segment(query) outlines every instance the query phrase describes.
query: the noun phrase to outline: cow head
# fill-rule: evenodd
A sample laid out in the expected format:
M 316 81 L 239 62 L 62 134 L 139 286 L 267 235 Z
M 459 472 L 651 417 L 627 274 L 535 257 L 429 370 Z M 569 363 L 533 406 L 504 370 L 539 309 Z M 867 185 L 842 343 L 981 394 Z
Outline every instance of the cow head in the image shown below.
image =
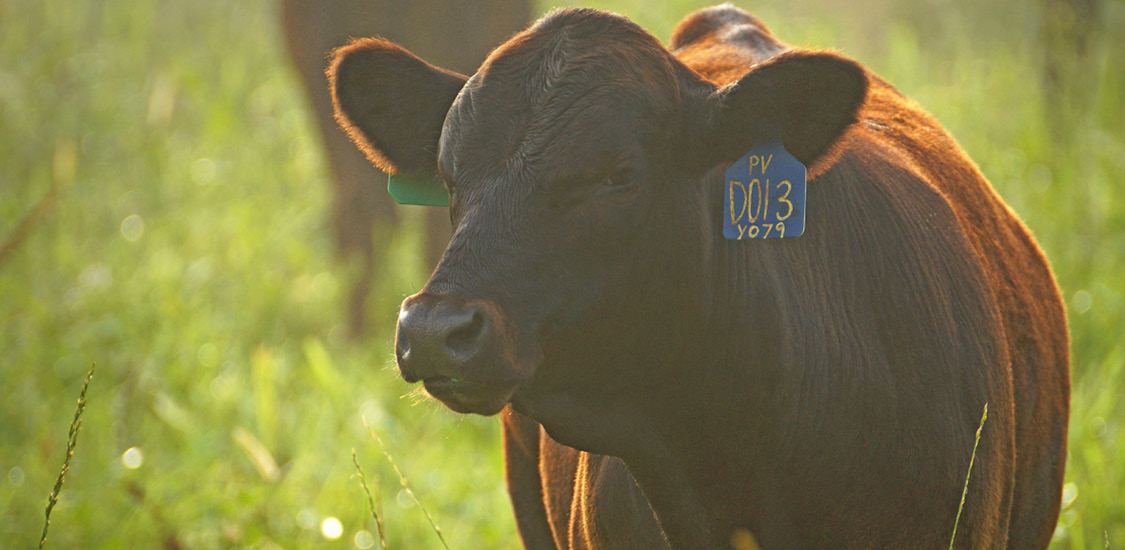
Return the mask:
M 680 62 L 653 37 L 623 17 L 590 10 L 566 10 L 553 13 L 497 49 L 471 78 L 431 66 L 391 42 L 361 39 L 335 52 L 329 72 L 339 122 L 375 163 L 390 172 L 440 176 L 449 190 L 453 237 L 424 290 L 402 302 L 395 352 L 403 378 L 422 382 L 429 393 L 456 411 L 491 415 L 521 396 L 564 388 L 595 393 L 630 383 L 638 368 L 657 368 L 655 358 L 691 333 L 693 305 L 707 292 L 708 254 L 722 241 L 718 197 L 722 170 L 760 140 L 777 140 L 809 167 L 824 155 L 854 119 L 867 90 L 865 73 L 857 64 L 829 53 L 787 52 L 755 67 L 736 82 L 716 88 Z

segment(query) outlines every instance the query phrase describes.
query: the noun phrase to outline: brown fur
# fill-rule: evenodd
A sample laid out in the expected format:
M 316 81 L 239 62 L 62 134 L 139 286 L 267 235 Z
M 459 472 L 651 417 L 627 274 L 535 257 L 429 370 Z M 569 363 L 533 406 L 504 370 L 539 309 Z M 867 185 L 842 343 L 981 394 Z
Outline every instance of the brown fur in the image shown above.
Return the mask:
M 402 374 L 457 410 L 491 414 L 510 401 L 502 413 L 509 488 L 523 542 L 531 549 L 727 548 L 733 534 L 746 530 L 765 548 L 928 548 L 948 546 L 982 406 L 989 407 L 954 547 L 958 548 L 1046 548 L 1057 519 L 1065 455 L 1069 377 L 1066 327 L 1060 297 L 1042 251 L 970 160 L 935 120 L 877 76 L 837 54 L 796 50 L 780 42 L 754 17 L 728 5 L 693 13 L 675 30 L 671 54 L 633 24 L 589 9 L 557 12 L 503 46 L 468 80 L 436 71 L 394 45 L 376 41 L 337 54 L 336 83 L 345 82 L 351 55 L 390 56 L 359 69 L 360 89 L 336 89 L 340 117 L 357 130 L 354 138 L 396 169 L 437 168 L 452 189 L 453 240 L 425 290 L 404 301 L 396 350 Z M 808 228 L 799 239 L 730 242 L 720 235 L 723 173 L 731 161 L 762 140 L 777 140 L 809 167 Z M 440 126 L 427 113 L 419 129 L 376 114 L 383 103 L 422 113 L 458 92 Z M 408 98 L 392 97 L 405 80 L 421 84 Z

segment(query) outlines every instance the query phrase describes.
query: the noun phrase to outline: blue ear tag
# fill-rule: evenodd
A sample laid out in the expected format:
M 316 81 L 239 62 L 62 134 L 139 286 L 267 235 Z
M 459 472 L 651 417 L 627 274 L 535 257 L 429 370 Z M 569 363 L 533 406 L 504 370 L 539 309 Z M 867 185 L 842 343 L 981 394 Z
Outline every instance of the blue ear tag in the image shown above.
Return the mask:
M 404 174 L 388 175 L 388 192 L 397 203 L 408 205 L 437 206 L 448 206 L 450 200 L 445 186 L 438 178 L 412 177 Z
M 796 237 L 803 234 L 805 225 L 806 169 L 801 162 L 787 152 L 780 142 L 757 144 L 745 155 L 732 164 L 725 174 L 725 186 L 723 216 L 724 222 L 723 233 L 726 238 L 734 240 Z

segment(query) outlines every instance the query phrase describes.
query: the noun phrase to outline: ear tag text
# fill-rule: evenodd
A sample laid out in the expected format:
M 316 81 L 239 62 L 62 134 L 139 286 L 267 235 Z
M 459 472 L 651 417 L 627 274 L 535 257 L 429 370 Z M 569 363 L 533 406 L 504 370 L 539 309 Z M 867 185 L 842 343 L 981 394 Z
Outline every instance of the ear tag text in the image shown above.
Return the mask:
M 801 162 L 787 152 L 780 142 L 755 145 L 749 152 L 731 165 L 725 173 L 723 215 L 723 235 L 730 240 L 763 239 L 796 237 L 803 234 L 805 226 L 806 168 Z
M 388 175 L 388 191 L 394 200 L 400 204 L 409 205 L 434 206 L 449 206 L 449 197 L 444 185 L 437 177 L 418 177 L 402 174 Z

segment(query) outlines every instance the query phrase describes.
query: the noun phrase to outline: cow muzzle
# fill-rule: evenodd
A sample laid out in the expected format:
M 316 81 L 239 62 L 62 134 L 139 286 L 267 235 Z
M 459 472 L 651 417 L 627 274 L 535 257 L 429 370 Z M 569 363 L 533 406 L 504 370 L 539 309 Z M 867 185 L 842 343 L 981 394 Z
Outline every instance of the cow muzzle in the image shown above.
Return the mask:
M 509 330 L 500 309 L 493 303 L 483 300 L 470 300 L 451 295 L 436 295 L 423 292 L 406 299 L 401 306 L 396 335 L 396 358 L 402 377 L 409 383 L 422 382 L 427 392 L 453 410 L 461 413 L 496 414 L 505 406 L 524 377 L 516 361 Z

